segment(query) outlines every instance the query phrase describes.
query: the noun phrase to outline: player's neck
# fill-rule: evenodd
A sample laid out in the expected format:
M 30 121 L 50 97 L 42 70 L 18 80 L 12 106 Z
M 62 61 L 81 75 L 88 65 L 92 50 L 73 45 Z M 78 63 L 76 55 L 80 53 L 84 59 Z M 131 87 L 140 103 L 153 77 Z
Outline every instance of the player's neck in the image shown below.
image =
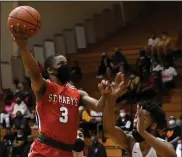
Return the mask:
M 60 80 L 56 78 L 58 77 L 52 76 L 50 76 L 50 80 L 51 82 L 55 82 L 55 83 L 60 85 L 61 86 L 65 85 L 59 81 Z
M 151 147 L 145 139 L 144 141 L 140 143 L 140 147 L 142 152 L 145 152 L 149 150 L 150 147 L 151 149 Z M 156 131 L 152 131 L 150 134 L 156 137 Z

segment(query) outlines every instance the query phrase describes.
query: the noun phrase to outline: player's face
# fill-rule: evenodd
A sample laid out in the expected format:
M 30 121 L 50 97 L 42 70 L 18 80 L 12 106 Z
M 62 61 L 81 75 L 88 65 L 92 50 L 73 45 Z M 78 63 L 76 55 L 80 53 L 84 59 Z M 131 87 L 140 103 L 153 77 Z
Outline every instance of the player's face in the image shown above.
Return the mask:
M 144 116 L 144 126 L 145 130 L 149 128 L 150 128 L 153 123 L 151 116 L 149 112 L 145 110 L 143 110 Z M 138 119 L 136 115 L 135 116 L 134 121 L 133 125 L 134 123 L 133 127 L 134 129 L 137 128 Z
M 64 84 L 70 81 L 71 76 L 71 72 L 69 66 L 67 65 L 67 61 L 65 57 L 61 55 L 60 56 L 56 56 L 54 59 L 53 72 L 53 74 L 57 77 L 60 82 Z
M 57 56 L 53 59 L 55 60 L 54 65 L 54 69 L 57 69 L 61 67 L 62 66 L 67 64 L 67 60 L 64 56 L 60 55 L 58 56 Z

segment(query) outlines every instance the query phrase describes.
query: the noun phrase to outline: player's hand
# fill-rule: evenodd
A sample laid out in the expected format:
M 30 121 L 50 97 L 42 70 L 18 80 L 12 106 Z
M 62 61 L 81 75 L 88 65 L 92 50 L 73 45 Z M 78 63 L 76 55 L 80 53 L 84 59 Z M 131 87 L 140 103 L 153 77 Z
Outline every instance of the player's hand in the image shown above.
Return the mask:
M 23 25 L 23 26 L 18 23 L 15 25 L 11 25 L 11 29 L 10 27 L 12 33 L 12 37 L 15 42 L 16 42 L 17 46 L 21 49 L 23 49 L 27 47 L 27 43 L 28 35 L 29 33 L 27 28 L 26 25 Z
M 117 98 L 120 96 L 121 96 L 121 95 L 124 91 L 125 87 L 124 86 L 124 74 L 123 74 L 120 72 L 119 74 L 118 72 L 115 78 L 115 81 L 111 83 L 111 92 L 109 94 L 114 97 Z
M 102 96 L 104 96 L 108 95 L 111 91 L 111 87 L 109 81 L 105 80 L 102 80 L 101 83 L 98 84 L 98 88 Z
M 139 135 L 143 135 L 145 131 L 144 124 L 144 117 L 143 108 L 138 105 L 137 106 L 137 131 L 141 134 Z

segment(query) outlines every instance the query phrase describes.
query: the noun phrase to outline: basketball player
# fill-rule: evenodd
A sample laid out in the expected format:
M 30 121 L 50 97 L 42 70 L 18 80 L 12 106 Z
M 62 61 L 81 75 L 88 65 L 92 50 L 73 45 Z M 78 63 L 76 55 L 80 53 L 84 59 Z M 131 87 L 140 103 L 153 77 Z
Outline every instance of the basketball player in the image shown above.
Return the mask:
M 31 151 L 28 157 L 72 157 L 73 155 L 72 150 L 77 134 L 79 119 L 79 112 L 78 108 L 80 103 L 83 104 L 90 109 L 99 112 L 103 110 L 104 99 L 103 95 L 98 102 L 96 99 L 89 97 L 87 93 L 83 91 L 79 91 L 68 83 L 70 80 L 70 70 L 65 57 L 61 55 L 51 56 L 45 60 L 45 67 L 49 80 L 44 80 L 40 72 L 37 62 L 34 58 L 29 51 L 27 46 L 28 40 L 28 36 L 23 32 L 27 31 L 26 26 L 22 26 L 18 24 L 13 26 L 11 26 L 13 38 L 17 45 L 20 51 L 24 64 L 26 70 L 30 78 L 31 82 L 31 86 L 35 94 L 36 98 L 37 104 L 36 108 L 39 119 L 39 128 L 40 134 L 37 140 L 33 143 Z
M 160 129 L 164 128 L 166 124 L 165 114 L 164 113 L 158 105 L 152 104 L 148 102 L 139 103 L 134 121 L 134 128 L 131 135 L 129 135 L 125 134 L 123 130 L 120 128 L 115 126 L 115 120 L 116 122 L 114 111 L 114 106 L 116 101 L 115 88 L 118 88 L 116 84 L 112 84 L 110 89 L 110 93 L 108 94 L 107 95 L 107 99 L 104 111 L 104 129 L 110 136 L 115 143 L 123 149 L 127 151 L 127 157 L 145 157 L 143 156 L 150 157 L 176 157 L 176 154 L 174 149 L 172 145 L 165 141 L 161 139 L 157 138 L 157 131 Z M 120 80 L 123 82 L 123 79 Z M 122 86 L 121 89 L 122 91 Z

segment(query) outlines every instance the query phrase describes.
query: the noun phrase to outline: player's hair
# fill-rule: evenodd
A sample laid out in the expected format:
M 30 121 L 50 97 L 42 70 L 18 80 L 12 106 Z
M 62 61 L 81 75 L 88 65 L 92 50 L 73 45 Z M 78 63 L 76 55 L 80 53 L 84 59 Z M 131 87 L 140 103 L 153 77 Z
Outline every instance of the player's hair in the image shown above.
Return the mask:
M 161 129 L 160 130 L 165 128 L 167 125 L 166 116 L 164 112 L 160 107 L 159 105 L 154 103 L 151 101 L 144 101 L 136 103 L 143 107 L 143 109 L 149 112 L 151 116 L 153 121 L 157 124 L 157 129 Z
M 48 75 L 47 69 L 50 68 L 52 68 L 54 63 L 55 59 L 56 56 L 60 56 L 58 54 L 56 55 L 52 55 L 47 58 L 44 63 L 44 70 L 43 77 L 46 79 L 48 79 L 49 76 Z

